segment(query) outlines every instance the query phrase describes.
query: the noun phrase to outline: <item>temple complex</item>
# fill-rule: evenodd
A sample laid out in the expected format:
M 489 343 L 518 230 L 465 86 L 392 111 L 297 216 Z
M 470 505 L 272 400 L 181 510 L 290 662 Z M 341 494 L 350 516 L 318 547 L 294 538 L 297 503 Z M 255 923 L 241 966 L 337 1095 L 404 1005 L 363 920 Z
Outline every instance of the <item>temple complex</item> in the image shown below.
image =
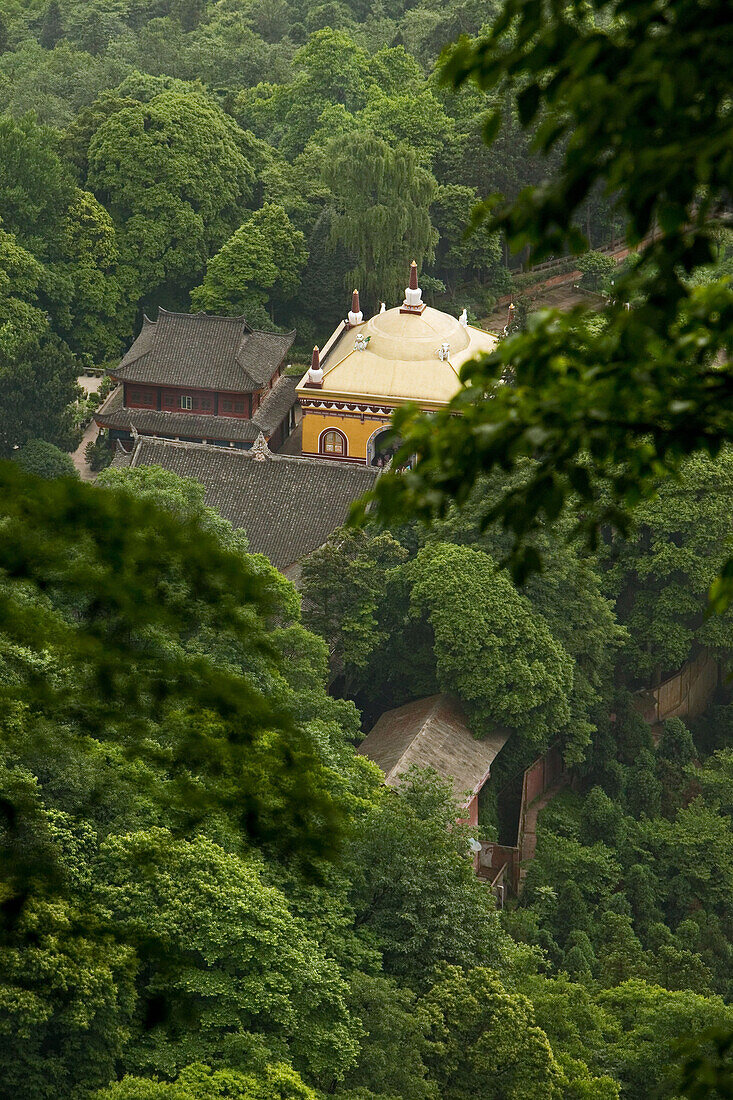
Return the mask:
M 302 454 L 363 465 L 384 465 L 390 457 L 380 439 L 389 427 L 393 410 L 410 402 L 429 412 L 447 405 L 462 386 L 459 376 L 461 366 L 472 357 L 495 350 L 498 338 L 467 324 L 465 309 L 459 319 L 424 304 L 418 281 L 417 264 L 413 261 L 403 303 L 392 309 L 384 309 L 365 321 L 360 309 L 358 291 L 354 290 L 351 309 L 322 349 L 314 348 L 311 366 L 296 388 L 303 415 Z

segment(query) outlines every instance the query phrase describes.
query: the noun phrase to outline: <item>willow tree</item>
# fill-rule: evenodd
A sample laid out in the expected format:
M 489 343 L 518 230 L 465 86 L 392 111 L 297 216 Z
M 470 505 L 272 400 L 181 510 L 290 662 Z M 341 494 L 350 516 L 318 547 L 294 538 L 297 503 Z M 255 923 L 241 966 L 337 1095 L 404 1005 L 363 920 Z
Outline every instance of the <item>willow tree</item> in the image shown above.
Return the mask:
M 332 144 L 327 151 L 323 176 L 333 195 L 334 211 L 331 235 L 331 244 L 345 246 L 358 260 L 345 276 L 348 287 L 357 286 L 369 300 L 393 300 L 400 294 L 409 273 L 409 261 L 414 258 L 420 263 L 432 260 L 438 236 L 431 223 L 429 209 L 438 188 L 433 176 L 419 165 L 416 152 L 403 144 L 392 148 L 385 142 L 371 134 L 357 132 Z

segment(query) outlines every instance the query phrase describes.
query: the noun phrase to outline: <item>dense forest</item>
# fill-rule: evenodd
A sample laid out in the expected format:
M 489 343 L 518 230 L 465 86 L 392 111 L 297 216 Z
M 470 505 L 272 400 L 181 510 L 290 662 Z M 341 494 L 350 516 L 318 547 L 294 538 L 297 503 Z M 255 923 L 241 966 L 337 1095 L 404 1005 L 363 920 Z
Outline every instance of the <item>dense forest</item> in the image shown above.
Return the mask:
M 132 341 L 144 309 L 197 309 L 244 314 L 258 327 L 296 328 L 302 349 L 322 340 L 343 315 L 352 285 L 359 285 L 367 312 L 402 293 L 409 257 L 418 258 L 428 299 L 481 318 L 497 295 L 511 289 L 500 235 L 481 230 L 466 240 L 463 233 L 473 204 L 493 189 L 515 194 L 549 170 L 529 149 L 529 138 L 512 118 L 490 151 L 481 137 L 493 103 L 477 92 L 453 92 L 439 83 L 433 66 L 442 48 L 461 31 L 477 33 L 492 16 L 491 5 L 476 3 L 394 5 L 329 3 L 300 8 L 284 1 L 92 0 L 43 3 L 4 0 L 0 7 L 0 312 L 3 326 L 0 445 L 4 451 L 38 434 L 66 449 L 75 430 L 66 408 L 75 397 L 74 370 L 112 360 Z M 607 242 L 613 230 L 610 204 L 589 202 L 585 226 L 595 244 Z
M 412 519 L 341 530 L 305 564 L 300 593 L 204 502 L 203 485 L 154 469 L 105 471 L 97 488 L 79 484 L 66 454 L 79 441 L 79 371 L 113 362 L 156 307 L 242 314 L 260 328 L 297 329 L 300 349 L 329 334 L 359 284 L 367 311 L 402 293 L 406 258 L 417 257 L 426 298 L 446 310 L 484 317 L 524 258 L 494 226 L 463 235 L 474 205 L 495 190 L 512 199 L 553 177 L 563 149 L 539 156 L 513 99 L 498 89 L 452 88 L 439 79 L 440 52 L 462 33 L 477 42 L 501 12 L 500 3 L 375 0 L 0 0 L 0 455 L 16 459 L 0 466 L 0 1094 L 25 1100 L 623 1100 L 732 1095 L 687 1089 L 685 1057 L 714 1077 L 733 1034 L 733 713 L 728 676 L 733 658 L 733 608 L 710 615 L 707 592 L 733 553 L 733 450 L 691 456 L 639 509 L 623 536 L 608 522 L 591 548 L 559 508 L 528 535 L 536 567 L 522 586 L 504 568 L 513 535 L 486 514 L 539 475 L 533 456 L 478 478 L 469 496 L 426 526 Z M 459 698 L 478 738 L 499 726 L 513 731 L 482 794 L 478 831 L 462 824 L 450 787 L 429 771 L 413 771 L 396 794 L 355 746 L 383 710 L 440 690 Z M 560 745 L 570 780 L 540 815 L 537 848 L 520 896 L 498 912 L 492 892 L 474 873 L 470 837 L 513 843 L 507 808 L 523 770 L 550 745 Z M 704 649 L 718 661 L 723 675 L 711 707 L 693 720 L 669 719 L 656 738 L 637 708 L 639 690 L 656 685 Z M 591 249 L 607 243 L 622 226 L 616 204 L 596 188 L 581 200 L 576 218 Z M 709 287 L 733 268 L 730 233 L 721 230 L 687 282 Z M 583 266 L 594 289 L 610 279 L 608 263 L 590 256 Z M 488 144 L 498 108 L 504 125 Z

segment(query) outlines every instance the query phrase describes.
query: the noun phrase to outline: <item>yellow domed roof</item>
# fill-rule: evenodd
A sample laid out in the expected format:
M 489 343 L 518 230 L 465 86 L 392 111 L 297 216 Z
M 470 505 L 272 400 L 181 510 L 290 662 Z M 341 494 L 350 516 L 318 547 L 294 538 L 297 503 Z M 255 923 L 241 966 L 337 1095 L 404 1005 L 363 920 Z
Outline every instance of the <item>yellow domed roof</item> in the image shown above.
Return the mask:
M 437 357 L 437 348 L 443 343 L 449 344 L 451 354 L 457 354 L 469 346 L 470 340 L 467 328 L 461 325 L 455 317 L 427 306 L 421 314 L 407 314 L 396 308 L 375 315 L 359 327 L 366 336 L 370 336 L 369 351 L 383 359 L 408 362 L 431 361 Z
M 361 399 L 396 404 L 412 401 L 430 408 L 447 404 L 460 388 L 459 371 L 464 362 L 478 355 L 494 351 L 498 338 L 481 330 L 461 324 L 455 317 L 427 306 L 420 313 L 408 313 L 397 307 L 378 314 L 356 326 L 340 325 L 325 347 L 320 358 L 324 373 L 321 395 L 338 399 Z M 306 381 L 305 377 L 298 386 L 299 392 Z

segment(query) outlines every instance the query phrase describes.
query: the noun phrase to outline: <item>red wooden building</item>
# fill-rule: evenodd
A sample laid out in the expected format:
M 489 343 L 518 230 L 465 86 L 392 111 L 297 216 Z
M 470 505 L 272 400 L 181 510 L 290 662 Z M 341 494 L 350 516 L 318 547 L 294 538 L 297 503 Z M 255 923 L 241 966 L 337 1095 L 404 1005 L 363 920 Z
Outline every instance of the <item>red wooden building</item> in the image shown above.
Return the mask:
M 243 317 L 222 317 L 199 314 L 172 313 L 160 308 L 156 322 L 144 317 L 142 330 L 112 375 L 120 385 L 98 409 L 95 419 L 100 428 L 108 429 L 111 441 L 119 440 L 129 447 L 135 434 L 248 449 L 261 432 L 274 450 L 294 427 L 295 389 L 298 380 L 282 374 L 296 333 L 279 334 L 254 331 Z

